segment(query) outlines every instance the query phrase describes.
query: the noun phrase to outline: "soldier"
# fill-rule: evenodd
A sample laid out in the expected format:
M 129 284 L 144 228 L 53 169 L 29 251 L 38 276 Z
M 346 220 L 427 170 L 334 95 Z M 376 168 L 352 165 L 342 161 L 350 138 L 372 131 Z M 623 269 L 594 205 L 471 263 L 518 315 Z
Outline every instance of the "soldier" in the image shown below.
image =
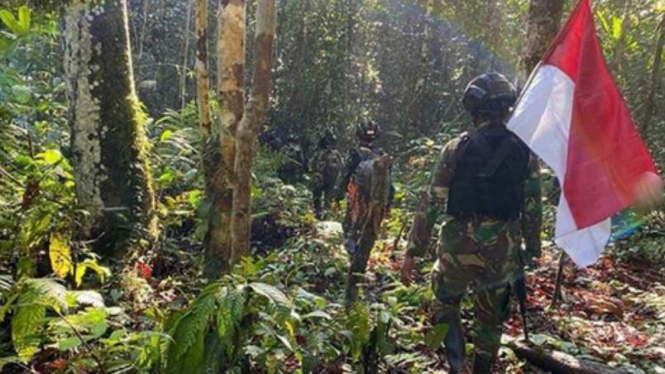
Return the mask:
M 510 284 L 520 272 L 521 255 L 531 259 L 540 255 L 540 240 L 542 209 L 538 162 L 523 142 L 504 126 L 516 101 L 516 90 L 505 77 L 497 73 L 488 73 L 473 80 L 466 89 L 463 104 L 472 117 L 475 128 L 448 143 L 444 148 L 432 176 L 431 183 L 415 216 L 401 273 L 403 283 L 410 284 L 415 257 L 422 256 L 428 247 L 431 231 L 438 218 L 445 218 L 439 233 L 437 257 L 432 273 L 432 284 L 435 296 L 433 324 L 448 324 L 448 329 L 444 342 L 451 373 L 460 373 L 466 366 L 464 333 L 460 315 L 460 303 L 471 285 L 477 333 L 474 338 L 475 354 L 472 373 L 489 373 L 499 351 L 503 324 L 509 313 Z M 520 248 L 524 238 L 525 250 Z
M 346 297 L 347 304 L 353 303 L 357 297 L 357 283 L 366 269 L 371 250 L 379 234 L 380 225 L 389 208 L 393 193 L 393 189 L 390 183 L 390 161 L 387 154 L 373 143 L 380 133 L 380 128 L 376 122 L 368 120 L 356 125 L 356 135 L 359 141 L 359 145 L 349 151 L 344 174 L 339 188 L 338 199 L 340 199 L 342 191 L 347 191 L 347 209 L 343 224 L 345 240 L 345 246 L 352 258 L 349 270 Z
M 295 184 L 302 183 L 305 181 L 308 170 L 308 164 L 305 152 L 298 137 L 292 134 L 288 136 L 286 142 L 280 151 L 285 155 L 286 159 L 284 163 L 278 170 L 278 177 L 286 184 Z
M 316 153 L 312 162 L 314 174 L 312 185 L 313 203 L 315 213 L 318 219 L 322 219 L 322 210 L 329 210 L 330 206 L 337 183 L 343 167 L 344 161 L 339 151 L 335 148 L 337 143 L 337 138 L 331 130 L 327 129 L 319 141 Z

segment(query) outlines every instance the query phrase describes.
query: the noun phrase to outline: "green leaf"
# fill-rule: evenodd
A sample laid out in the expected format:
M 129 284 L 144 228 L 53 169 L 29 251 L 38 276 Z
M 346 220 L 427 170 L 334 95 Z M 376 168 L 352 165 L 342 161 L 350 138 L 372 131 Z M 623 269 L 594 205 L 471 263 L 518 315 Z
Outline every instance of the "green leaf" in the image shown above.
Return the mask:
M 612 35 L 614 40 L 617 41 L 621 38 L 623 26 L 623 19 L 617 15 L 613 15 L 612 20 L 613 25 L 612 26 Z
M 20 104 L 26 104 L 30 102 L 32 95 L 32 90 L 30 87 L 23 85 L 16 85 L 12 87 L 12 94 L 15 100 Z
M 13 14 L 6 10 L 0 10 L 0 21 L 11 31 L 15 33 L 20 34 L 21 32 L 21 27 L 16 19 Z
M 61 285 L 50 280 L 42 279 L 24 279 L 21 284 L 18 301 L 16 305 L 16 311 L 11 321 L 12 330 L 12 342 L 19 357 L 26 364 L 37 351 L 41 340 L 37 332 L 42 328 L 46 310 L 46 305 L 53 304 L 57 305 L 57 301 L 61 292 L 64 299 L 64 287 Z
M 611 33 L 610 26 L 604 13 L 605 12 L 599 11 L 596 12 L 597 17 L 600 21 L 602 26 L 605 33 L 609 34 Z
M 173 137 L 174 133 L 172 130 L 168 130 L 168 129 L 162 133 L 160 137 L 160 141 L 163 142 L 170 140 Z
M 441 323 L 436 325 L 432 328 L 425 337 L 425 343 L 430 349 L 434 350 L 441 346 L 449 329 L 449 324 Z
M 104 282 L 106 278 L 111 275 L 111 271 L 107 268 L 103 266 L 99 265 L 95 259 L 86 259 L 86 260 L 78 264 L 75 274 L 75 282 L 77 287 L 81 285 L 83 277 L 88 269 L 89 269 L 95 272 L 102 282 Z
M 70 337 L 65 339 L 58 342 L 57 346 L 58 350 L 62 351 L 66 351 L 70 349 L 76 348 L 82 344 L 82 341 L 77 337 Z
M 254 282 L 256 283 L 250 283 L 249 286 L 253 291 L 267 298 L 271 301 L 278 305 L 287 306 L 291 305 L 288 298 L 278 289 L 273 286 L 263 283 Z
M 216 293 L 220 291 L 218 284 L 213 284 L 204 289 L 201 294 L 190 306 L 187 311 L 178 321 L 172 331 L 173 342 L 168 346 L 168 359 L 166 369 L 166 373 L 184 373 L 193 368 L 197 368 L 201 366 L 204 359 L 206 330 L 215 310 L 216 304 Z
M 59 162 L 63 159 L 63 157 L 59 150 L 55 149 L 49 149 L 44 152 L 40 153 L 35 156 L 38 159 L 43 160 L 45 164 L 50 166 L 55 164 Z
M 294 351 L 293 347 L 290 341 L 285 337 L 279 334 L 275 334 L 276 338 L 285 346 L 292 352 Z
M 21 29 L 21 33 L 26 34 L 30 31 L 31 25 L 31 9 L 26 6 L 20 6 L 18 14 L 19 14 L 19 18 L 18 22 Z

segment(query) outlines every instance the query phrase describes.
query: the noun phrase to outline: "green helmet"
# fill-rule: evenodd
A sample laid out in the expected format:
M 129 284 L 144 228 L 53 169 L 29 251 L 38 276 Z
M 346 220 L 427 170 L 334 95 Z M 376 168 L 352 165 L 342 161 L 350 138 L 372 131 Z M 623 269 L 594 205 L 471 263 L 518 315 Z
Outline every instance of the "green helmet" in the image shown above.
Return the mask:
M 374 121 L 370 120 L 366 120 L 357 125 L 356 126 L 356 135 L 359 139 L 363 141 L 370 142 L 376 139 L 380 134 L 380 126 Z
M 467 111 L 474 115 L 492 113 L 500 113 L 508 111 L 514 106 L 517 99 L 517 92 L 513 84 L 504 75 L 494 72 L 490 72 L 477 77 L 470 82 L 465 91 L 463 99 L 463 103 Z

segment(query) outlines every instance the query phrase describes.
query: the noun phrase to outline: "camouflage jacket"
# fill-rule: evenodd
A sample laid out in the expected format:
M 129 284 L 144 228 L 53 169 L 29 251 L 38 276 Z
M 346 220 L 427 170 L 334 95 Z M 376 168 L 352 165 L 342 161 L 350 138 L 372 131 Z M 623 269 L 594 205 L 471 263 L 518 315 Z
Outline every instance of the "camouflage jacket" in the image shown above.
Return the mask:
M 322 176 L 329 172 L 341 173 L 344 166 L 344 161 L 343 157 L 339 151 L 335 149 L 323 148 L 318 149 L 311 162 L 312 172 L 316 175 L 320 175 Z
M 540 235 L 542 223 L 542 212 L 541 187 L 539 174 L 540 170 L 537 158 L 532 154 L 529 167 L 529 174 L 524 186 L 524 193 L 525 199 L 520 220 L 507 222 L 478 216 L 463 218 L 456 218 L 446 214 L 447 201 L 450 187 L 457 162 L 457 153 L 462 138 L 458 137 L 449 142 L 444 148 L 432 174 L 430 186 L 424 195 L 416 212 L 407 247 L 407 253 L 412 256 L 422 256 L 428 249 L 432 230 L 438 220 L 443 219 L 440 238 L 453 237 L 446 233 L 453 230 L 459 234 L 459 227 L 464 227 L 464 235 L 471 237 L 492 235 L 497 236 L 502 232 L 514 232 L 519 233 L 517 238 L 509 238 L 519 244 L 524 239 L 526 250 L 534 255 L 539 255 L 541 246 Z

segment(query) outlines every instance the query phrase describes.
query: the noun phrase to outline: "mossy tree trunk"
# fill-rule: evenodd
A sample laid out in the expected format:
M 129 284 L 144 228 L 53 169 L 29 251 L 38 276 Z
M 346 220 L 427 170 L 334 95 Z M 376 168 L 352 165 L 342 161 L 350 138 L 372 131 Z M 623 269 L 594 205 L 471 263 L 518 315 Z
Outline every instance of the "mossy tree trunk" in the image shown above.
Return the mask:
M 128 28 L 128 17 L 126 0 L 109 0 L 92 3 L 84 0 L 73 0 L 67 5 L 66 22 L 66 49 L 65 68 L 68 80 L 69 117 L 71 128 L 71 144 L 76 184 L 76 194 L 79 204 L 90 213 L 84 220 L 82 230 L 83 237 L 95 239 L 95 248 L 109 254 L 123 256 L 131 243 L 146 243 L 142 239 L 146 239 L 150 242 L 156 238 L 156 220 L 154 194 L 150 181 L 150 172 L 147 159 L 144 128 L 145 116 L 141 111 L 134 87 Z
M 208 217 L 208 225 L 204 241 L 206 262 L 205 275 L 209 279 L 217 278 L 229 270 L 232 248 L 231 228 L 234 190 L 234 170 L 236 150 L 236 131 L 243 116 L 244 106 L 245 22 L 246 5 L 244 0 L 220 0 L 218 18 L 217 54 L 218 60 L 218 85 L 220 128 L 208 141 L 210 145 L 208 157 L 212 160 L 211 172 L 207 177 L 207 193 L 211 208 Z
M 526 23 L 526 34 L 523 53 L 520 59 L 519 73 L 521 82 L 525 82 L 533 70 L 538 64 L 545 53 L 546 53 L 549 46 L 560 30 L 565 0 L 531 0 Z
M 276 31 L 276 17 L 275 0 L 259 0 L 256 15 L 256 32 L 254 48 L 254 67 L 250 97 L 241 122 L 238 127 L 234 173 L 235 177 L 235 184 L 233 202 L 233 216 L 232 229 L 233 247 L 232 262 L 238 261 L 241 257 L 249 252 L 250 245 L 251 209 L 251 177 L 256 140 L 261 130 L 269 104 L 269 100 L 272 74 L 273 47 Z

